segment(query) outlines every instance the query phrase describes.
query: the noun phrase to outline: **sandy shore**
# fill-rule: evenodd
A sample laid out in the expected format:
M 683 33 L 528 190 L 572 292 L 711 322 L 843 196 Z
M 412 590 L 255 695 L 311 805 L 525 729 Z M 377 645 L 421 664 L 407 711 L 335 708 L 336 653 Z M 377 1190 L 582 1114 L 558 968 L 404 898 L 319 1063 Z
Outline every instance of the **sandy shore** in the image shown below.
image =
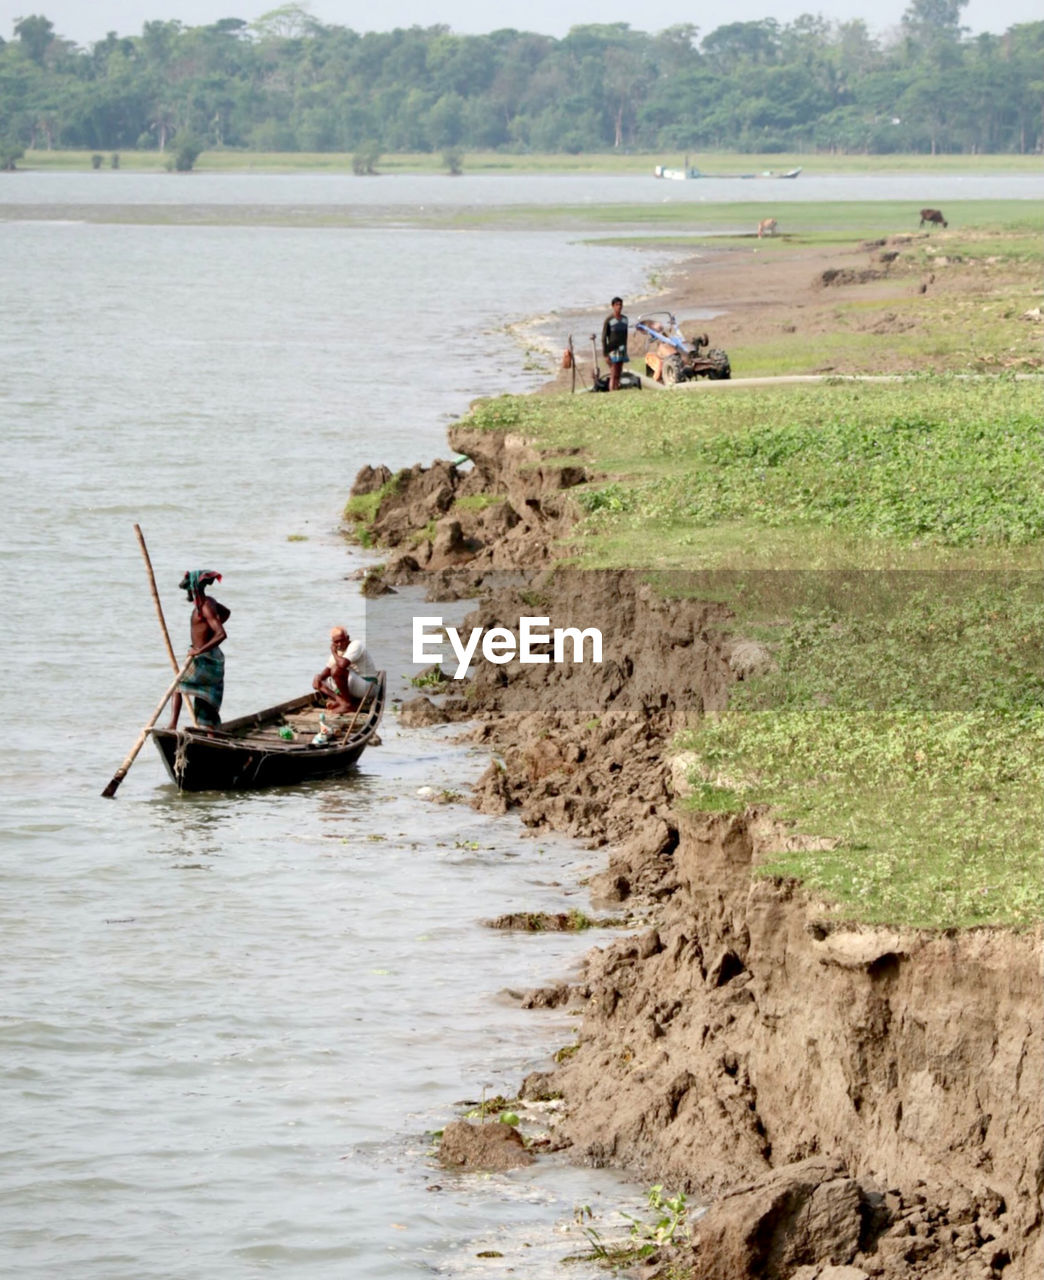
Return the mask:
M 712 345 L 730 353 L 733 378 L 763 374 L 880 375 L 951 371 L 1039 373 L 1044 370 L 1038 324 L 1026 323 L 1039 301 L 1039 285 L 1017 259 L 1006 260 L 999 254 L 967 259 L 953 249 L 952 233 L 917 232 L 843 245 L 812 245 L 790 240 L 784 232 L 772 240 L 701 246 L 698 255 L 681 256 L 666 289 L 655 297 L 626 304 L 633 320 L 641 312 L 665 308 L 680 317 L 685 335 L 707 334 Z M 645 339 L 631 332 L 631 370 L 641 373 Z M 590 384 L 590 350 L 577 348 L 582 383 Z M 572 378 L 562 370 L 549 383 L 548 390 L 567 390 Z M 941 329 L 961 342 L 937 342 Z M 779 368 L 763 369 L 765 351 Z M 710 312 L 714 318 L 687 320 L 690 315 Z M 985 329 L 1001 316 L 1001 329 Z

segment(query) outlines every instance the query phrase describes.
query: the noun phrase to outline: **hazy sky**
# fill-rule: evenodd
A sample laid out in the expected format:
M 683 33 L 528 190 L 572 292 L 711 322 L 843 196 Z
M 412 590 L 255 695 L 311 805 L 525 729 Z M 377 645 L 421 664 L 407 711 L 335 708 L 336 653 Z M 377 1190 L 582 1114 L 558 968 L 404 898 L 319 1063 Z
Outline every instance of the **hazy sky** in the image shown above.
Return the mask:
M 649 4 L 646 18 L 632 0 L 528 0 L 523 4 L 501 7 L 475 0 L 384 0 L 378 7 L 355 0 L 309 0 L 305 6 L 318 20 L 362 31 L 444 23 L 457 33 L 484 33 L 505 26 L 562 37 L 573 24 L 625 21 L 637 30 L 656 31 L 678 22 L 693 21 L 704 35 L 723 23 L 773 17 L 783 24 L 808 11 L 838 20 L 861 18 L 877 34 L 896 26 L 909 0 L 831 0 L 817 5 L 816 0 L 730 0 L 729 5 L 680 8 L 668 4 Z M 83 45 L 104 37 L 110 29 L 121 35 L 138 35 L 146 20 L 175 18 L 187 25 L 207 24 L 225 16 L 251 21 L 278 6 L 279 0 L 0 0 L 0 37 L 9 38 L 17 18 L 40 13 L 53 21 L 57 33 Z M 1041 0 L 969 0 L 962 22 L 974 31 L 1001 33 L 1014 23 L 1038 20 L 1042 14 Z

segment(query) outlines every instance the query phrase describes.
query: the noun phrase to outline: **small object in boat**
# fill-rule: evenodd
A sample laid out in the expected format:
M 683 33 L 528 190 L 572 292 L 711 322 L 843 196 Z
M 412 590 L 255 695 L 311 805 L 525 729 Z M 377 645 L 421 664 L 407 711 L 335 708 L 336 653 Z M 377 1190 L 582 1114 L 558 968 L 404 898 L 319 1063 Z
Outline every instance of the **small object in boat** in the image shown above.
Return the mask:
M 288 725 L 282 725 L 279 730 L 279 737 L 284 740 L 291 741 L 295 738 L 294 730 Z
M 324 711 L 319 713 L 319 730 L 312 740 L 312 746 L 321 746 L 328 745 L 330 738 L 330 734 L 329 729 L 326 723 Z

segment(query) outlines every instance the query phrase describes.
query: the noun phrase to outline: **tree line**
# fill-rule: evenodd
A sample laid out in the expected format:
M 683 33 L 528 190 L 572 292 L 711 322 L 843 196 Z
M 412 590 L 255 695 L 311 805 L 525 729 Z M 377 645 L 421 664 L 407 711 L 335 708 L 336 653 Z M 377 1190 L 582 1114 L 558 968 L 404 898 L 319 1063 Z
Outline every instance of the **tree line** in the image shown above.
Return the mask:
M 270 151 L 400 152 L 498 148 L 516 152 L 693 151 L 890 153 L 1021 153 L 1041 151 L 1044 138 L 1044 21 L 1019 24 L 1002 33 L 970 37 L 959 21 L 967 0 L 912 0 L 898 28 L 885 39 L 872 34 L 863 20 L 836 22 L 808 14 L 784 25 L 773 19 L 727 23 L 702 36 L 697 26 L 683 22 L 651 35 L 621 23 L 576 26 L 562 39 L 505 28 L 485 35 L 455 35 L 445 25 L 363 33 L 317 21 L 297 4 L 283 5 L 252 24 L 233 17 L 195 28 L 173 21 L 146 21 L 139 37 L 110 34 L 83 49 L 62 37 L 44 15 L 18 19 L 9 40 L 0 39 L 0 163 L 26 148 L 148 149 L 233 147 Z

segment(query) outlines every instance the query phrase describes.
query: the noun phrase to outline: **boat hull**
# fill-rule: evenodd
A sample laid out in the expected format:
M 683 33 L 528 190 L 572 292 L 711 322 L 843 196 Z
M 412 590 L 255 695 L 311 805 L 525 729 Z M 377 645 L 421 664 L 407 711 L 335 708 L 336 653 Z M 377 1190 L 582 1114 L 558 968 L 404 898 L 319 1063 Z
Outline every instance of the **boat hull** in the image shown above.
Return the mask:
M 703 172 L 696 168 L 674 169 L 657 166 L 654 169 L 654 177 L 670 180 L 727 179 L 796 179 L 802 171 L 801 166 L 784 172 L 770 171 L 728 174 Z
M 197 728 L 174 730 L 155 728 L 150 732 L 172 781 L 181 791 L 239 791 L 288 786 L 340 777 L 350 773 L 375 735 L 384 708 L 385 678 L 383 671 L 378 678 L 377 693 L 361 712 L 358 725 L 340 742 L 316 748 L 310 742 L 282 741 L 274 727 L 287 716 L 319 708 L 312 694 L 227 724 L 213 736 Z

